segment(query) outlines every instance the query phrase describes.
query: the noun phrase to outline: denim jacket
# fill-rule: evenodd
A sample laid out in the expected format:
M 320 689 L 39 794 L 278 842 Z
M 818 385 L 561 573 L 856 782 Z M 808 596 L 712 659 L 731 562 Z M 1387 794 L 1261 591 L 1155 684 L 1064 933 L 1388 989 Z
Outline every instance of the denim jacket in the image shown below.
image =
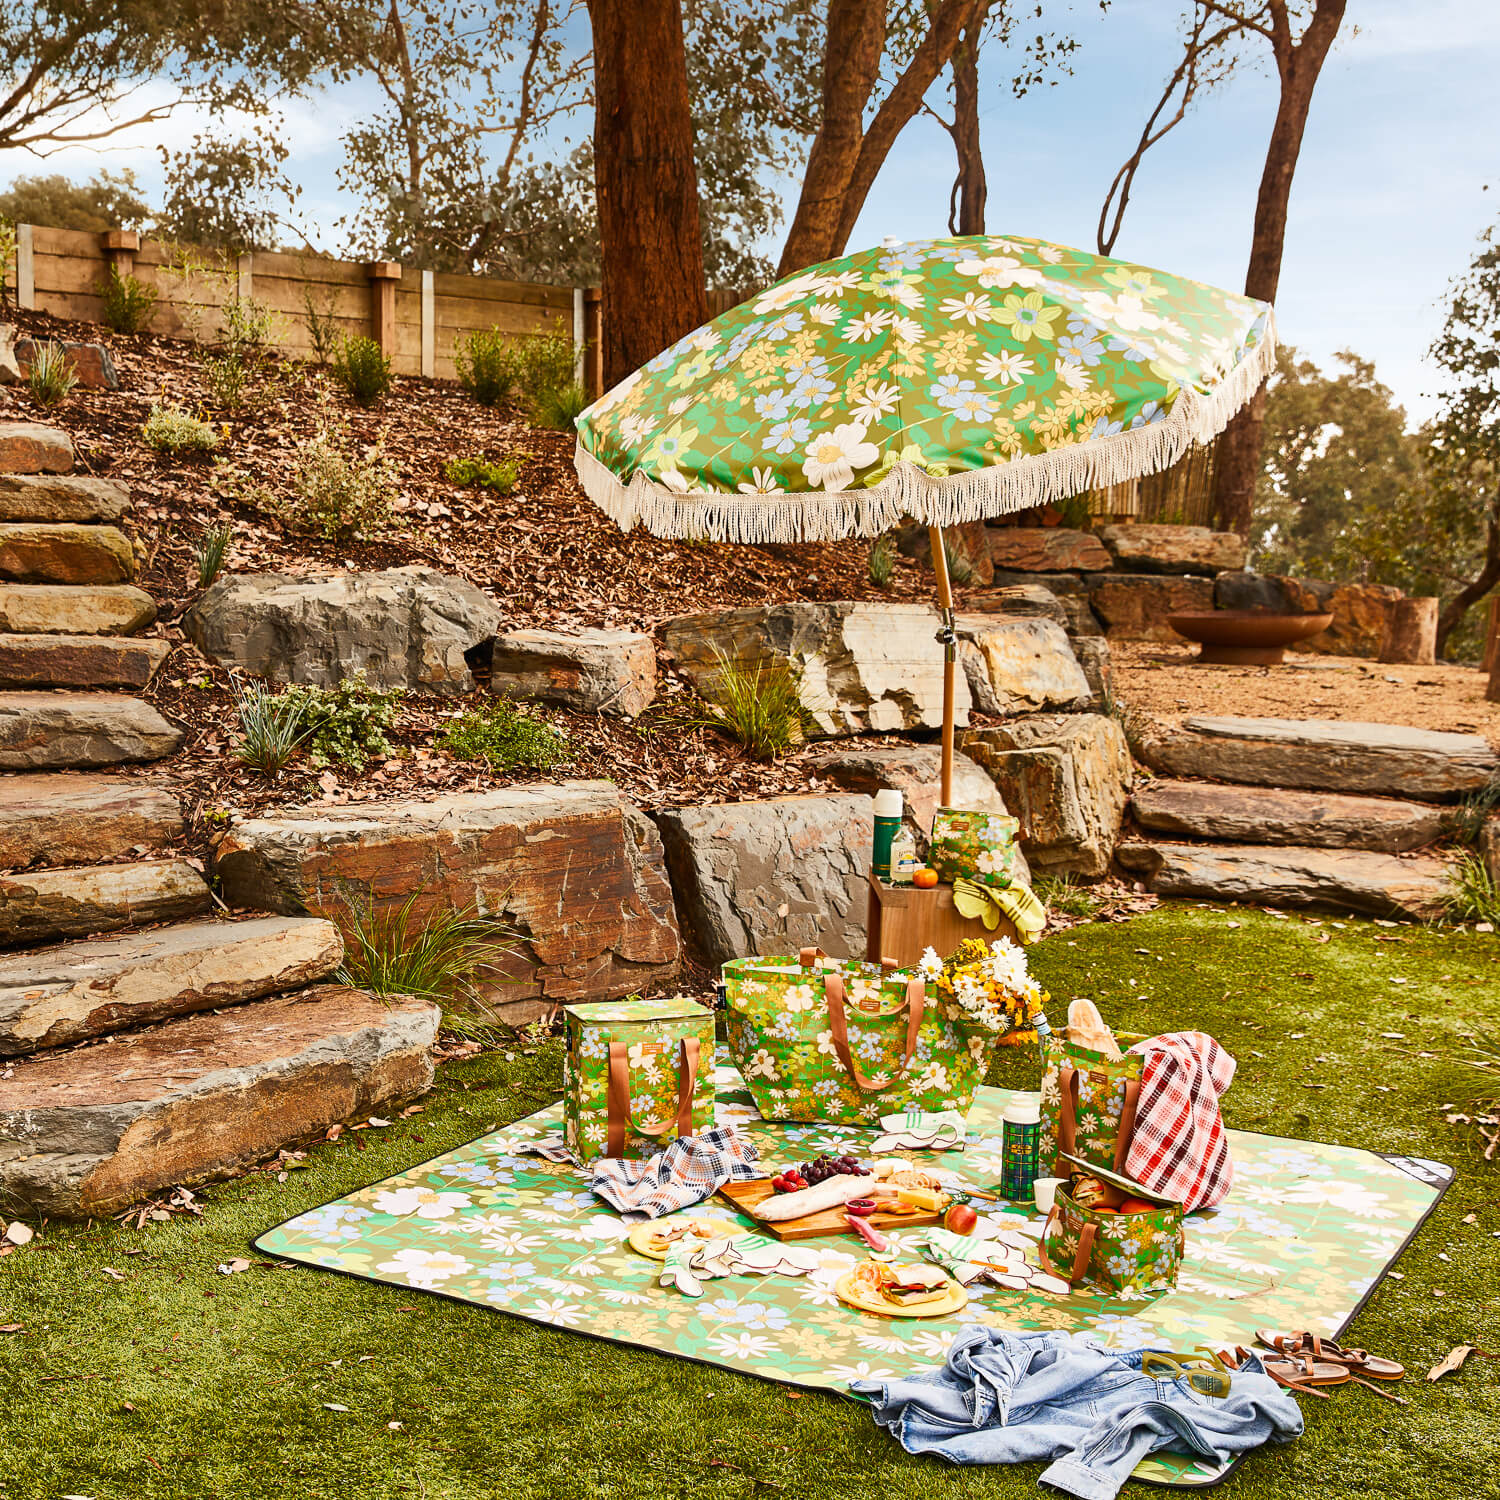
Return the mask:
M 961 1465 L 1053 1460 L 1040 1479 L 1083 1500 L 1113 1500 L 1138 1461 L 1154 1450 L 1168 1448 L 1220 1461 L 1271 1440 L 1287 1441 L 1303 1432 L 1303 1417 L 1292 1395 L 1267 1376 L 1255 1355 L 1236 1373 L 1226 1398 L 1208 1397 L 1191 1389 L 1184 1378 L 1158 1378 L 1142 1374 L 1143 1349 L 1116 1352 L 1082 1335 L 1057 1332 L 1011 1332 L 975 1325 L 964 1328 L 952 1341 L 944 1367 L 894 1381 L 851 1381 L 853 1392 L 872 1401 L 875 1421 L 890 1430 L 910 1453 L 932 1453 Z

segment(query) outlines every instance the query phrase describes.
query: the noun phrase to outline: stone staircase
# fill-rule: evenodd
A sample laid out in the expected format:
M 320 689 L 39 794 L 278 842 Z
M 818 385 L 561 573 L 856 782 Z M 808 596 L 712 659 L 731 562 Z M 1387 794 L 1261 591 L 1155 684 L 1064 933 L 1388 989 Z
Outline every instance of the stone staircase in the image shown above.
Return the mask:
M 1448 888 L 1448 861 L 1432 847 L 1445 831 L 1445 807 L 1484 787 L 1500 770 L 1500 758 L 1482 737 L 1368 723 L 1194 716 L 1177 726 L 1135 726 L 1131 736 L 1134 756 L 1160 777 L 1137 785 L 1128 808 L 1137 831 L 1117 846 L 1116 860 L 1158 894 L 1277 906 L 1306 907 L 1421 920 L 1439 914 Z
M 307 916 L 214 917 L 214 897 L 196 865 L 181 856 L 185 822 L 175 796 L 134 776 L 98 772 L 170 756 L 183 735 L 134 691 L 145 688 L 171 647 L 141 634 L 157 617 L 152 598 L 134 585 L 134 549 L 120 526 L 130 499 L 119 485 L 73 474 L 73 445 L 58 428 L 0 422 L 0 1203 L 63 1216 L 105 1215 L 171 1186 L 230 1173 L 335 1123 L 425 1090 L 440 1013 L 429 1002 L 383 1000 L 329 981 L 343 961 L 342 941 L 333 924 Z

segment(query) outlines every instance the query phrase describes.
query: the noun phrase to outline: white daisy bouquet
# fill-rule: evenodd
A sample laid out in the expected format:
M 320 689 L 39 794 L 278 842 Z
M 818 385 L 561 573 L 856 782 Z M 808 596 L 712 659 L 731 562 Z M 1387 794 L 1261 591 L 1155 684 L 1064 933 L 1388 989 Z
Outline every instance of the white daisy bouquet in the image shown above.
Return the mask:
M 1025 950 L 1005 936 L 988 944 L 980 938 L 965 939 L 945 961 L 930 946 L 919 961 L 918 970 L 938 996 L 956 1006 L 968 1022 L 998 1035 L 1026 1027 L 1040 1018 L 1050 997 L 1030 975 Z

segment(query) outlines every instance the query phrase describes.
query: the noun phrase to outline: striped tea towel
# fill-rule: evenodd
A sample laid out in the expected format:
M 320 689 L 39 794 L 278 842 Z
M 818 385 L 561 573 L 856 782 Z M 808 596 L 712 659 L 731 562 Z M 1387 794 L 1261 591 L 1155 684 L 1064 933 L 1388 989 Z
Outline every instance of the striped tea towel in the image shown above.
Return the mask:
M 650 1159 L 599 1159 L 594 1166 L 590 1188 L 631 1222 L 657 1218 L 703 1201 L 726 1182 L 751 1180 L 765 1176 L 754 1144 L 733 1126 L 712 1128 L 696 1136 L 678 1138 Z

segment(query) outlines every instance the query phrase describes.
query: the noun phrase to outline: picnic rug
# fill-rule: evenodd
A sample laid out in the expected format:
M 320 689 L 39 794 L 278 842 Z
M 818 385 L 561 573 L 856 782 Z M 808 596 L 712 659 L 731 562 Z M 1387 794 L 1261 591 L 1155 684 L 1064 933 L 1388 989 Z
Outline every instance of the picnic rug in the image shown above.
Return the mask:
M 517 1151 L 525 1143 L 556 1135 L 563 1115 L 559 1104 L 287 1222 L 257 1238 L 256 1249 L 292 1261 L 492 1307 L 522 1318 L 800 1386 L 848 1393 L 848 1380 L 886 1378 L 941 1364 L 956 1328 L 972 1321 L 1002 1328 L 1086 1331 L 1115 1347 L 1251 1344 L 1257 1326 L 1340 1334 L 1432 1210 L 1453 1175 L 1439 1163 L 1231 1130 L 1236 1186 L 1223 1206 L 1188 1216 L 1186 1253 L 1176 1290 L 1145 1300 L 1082 1290 L 1066 1297 L 975 1286 L 968 1307 L 948 1319 L 884 1319 L 848 1308 L 835 1297 L 834 1281 L 865 1257 L 852 1236 L 801 1241 L 822 1253 L 822 1267 L 806 1277 L 735 1277 L 710 1281 L 698 1300 L 657 1285 L 658 1266 L 626 1243 L 629 1225 L 592 1194 L 582 1171 Z M 736 1069 L 721 1060 L 717 1068 L 717 1123 L 743 1126 L 770 1167 L 804 1161 L 823 1152 L 868 1154 L 872 1132 L 852 1127 L 762 1122 Z M 966 1151 L 915 1155 L 990 1189 L 1001 1179 L 1000 1113 L 1020 1094 L 984 1087 L 975 1096 Z M 1159 1484 L 1199 1487 L 1222 1479 L 1230 1467 L 1164 1451 L 1142 1461 L 1134 1476 Z M 1003 1213 L 1004 1225 L 1039 1236 L 1043 1220 L 1019 1207 Z M 924 1228 L 890 1233 L 905 1258 L 919 1259 Z M 717 1199 L 690 1212 L 736 1215 Z

